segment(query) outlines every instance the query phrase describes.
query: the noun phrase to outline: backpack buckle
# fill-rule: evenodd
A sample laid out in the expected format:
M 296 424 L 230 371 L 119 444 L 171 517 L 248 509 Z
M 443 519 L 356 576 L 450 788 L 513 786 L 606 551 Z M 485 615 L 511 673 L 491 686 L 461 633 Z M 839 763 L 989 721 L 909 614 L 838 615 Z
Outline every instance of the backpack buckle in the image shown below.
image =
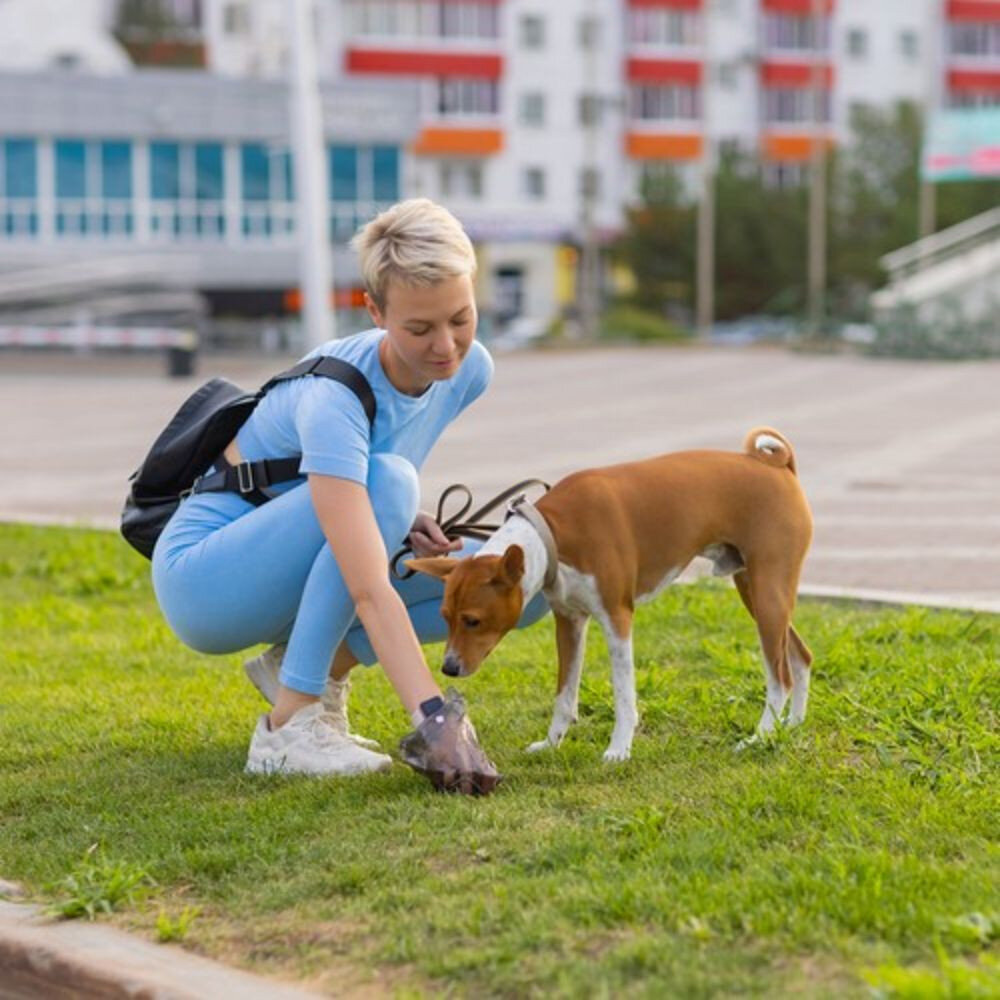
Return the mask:
M 237 476 L 239 494 L 244 495 L 255 491 L 253 470 L 250 462 L 246 461 L 241 461 L 235 468 Z

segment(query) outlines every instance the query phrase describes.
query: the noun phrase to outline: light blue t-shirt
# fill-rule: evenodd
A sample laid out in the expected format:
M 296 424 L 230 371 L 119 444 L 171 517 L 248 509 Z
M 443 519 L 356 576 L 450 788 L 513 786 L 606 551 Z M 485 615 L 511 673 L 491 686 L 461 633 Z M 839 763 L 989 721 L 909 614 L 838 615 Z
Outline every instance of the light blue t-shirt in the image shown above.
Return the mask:
M 386 331 L 377 329 L 328 342 L 306 356 L 330 355 L 351 363 L 368 379 L 376 399 L 376 419 L 369 438 L 369 424 L 362 405 L 350 388 L 329 378 L 308 376 L 276 385 L 257 406 L 238 433 L 237 442 L 244 461 L 302 455 L 300 472 L 323 474 L 366 484 L 369 454 L 390 453 L 406 458 L 419 470 L 444 428 L 485 390 L 493 374 L 493 361 L 484 347 L 475 340 L 456 374 L 447 380 L 435 381 L 417 398 L 400 392 L 390 383 L 379 360 L 378 349 Z

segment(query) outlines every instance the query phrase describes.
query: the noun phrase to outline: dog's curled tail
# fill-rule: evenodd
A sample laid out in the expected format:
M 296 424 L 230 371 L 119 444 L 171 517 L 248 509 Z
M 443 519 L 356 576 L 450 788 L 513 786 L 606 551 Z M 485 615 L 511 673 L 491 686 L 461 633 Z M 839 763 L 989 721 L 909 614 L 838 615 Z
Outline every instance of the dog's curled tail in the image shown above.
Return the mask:
M 744 451 L 749 455 L 758 459 L 771 466 L 779 468 L 787 467 L 793 474 L 797 474 L 794 451 L 790 443 L 780 432 L 768 427 L 757 427 L 750 431 L 744 442 Z

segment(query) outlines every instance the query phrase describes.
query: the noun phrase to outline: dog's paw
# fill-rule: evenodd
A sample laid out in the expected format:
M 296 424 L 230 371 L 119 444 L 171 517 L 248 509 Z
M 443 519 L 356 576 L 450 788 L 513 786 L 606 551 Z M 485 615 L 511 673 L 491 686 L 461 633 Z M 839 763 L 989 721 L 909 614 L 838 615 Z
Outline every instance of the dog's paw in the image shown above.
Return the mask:
M 553 744 L 546 738 L 542 740 L 530 743 L 525 749 L 525 753 L 534 754 L 551 748 Z
M 618 748 L 611 746 L 603 753 L 603 760 L 608 763 L 613 763 L 622 762 L 630 759 L 630 747 Z

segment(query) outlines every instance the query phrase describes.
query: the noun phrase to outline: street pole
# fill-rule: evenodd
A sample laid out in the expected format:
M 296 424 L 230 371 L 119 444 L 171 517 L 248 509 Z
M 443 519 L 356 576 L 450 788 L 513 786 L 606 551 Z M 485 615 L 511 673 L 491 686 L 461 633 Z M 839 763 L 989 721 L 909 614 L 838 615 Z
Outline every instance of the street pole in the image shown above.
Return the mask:
M 822 56 L 826 53 L 820 47 L 825 0 L 812 0 L 812 15 L 814 34 L 814 47 L 812 73 L 813 132 L 811 146 L 808 255 L 808 329 L 811 336 L 816 337 L 820 334 L 824 317 L 827 274 L 826 241 L 827 207 L 827 140 L 824 110 L 824 95 L 825 85 Z
M 703 52 L 701 96 L 702 100 L 702 144 L 700 166 L 701 189 L 697 217 L 696 276 L 696 325 L 698 338 L 705 342 L 709 340 L 714 319 L 715 249 L 715 152 L 711 129 L 710 99 L 714 66 L 711 37 L 712 2 L 708 0 L 703 7 Z
M 290 47 L 290 118 L 295 187 L 296 217 L 299 257 L 299 279 L 302 300 L 301 313 L 306 348 L 313 348 L 335 337 L 335 320 L 330 304 L 333 281 L 332 256 L 329 233 L 329 204 L 326 171 L 325 145 L 316 61 L 316 43 L 313 34 L 313 0 L 288 0 Z
M 605 107 L 596 57 L 596 40 L 590 38 L 584 54 L 584 69 L 586 84 L 590 94 L 590 118 L 583 121 L 583 156 L 584 172 L 581 178 L 581 242 L 579 302 L 581 336 L 588 341 L 596 340 L 599 332 L 601 300 L 601 260 L 595 218 L 599 194 L 596 188 L 599 131 L 605 114 Z M 589 0 L 586 10 L 592 21 L 596 14 L 595 0 Z
M 943 18 L 940 0 L 931 0 L 928 30 L 925 43 L 927 47 L 926 59 L 927 69 L 926 92 L 923 111 L 923 143 L 926 144 L 932 116 L 939 106 L 940 80 L 940 47 L 943 43 Z M 932 181 L 922 178 L 920 188 L 919 211 L 919 237 L 932 236 L 936 229 L 936 187 Z

